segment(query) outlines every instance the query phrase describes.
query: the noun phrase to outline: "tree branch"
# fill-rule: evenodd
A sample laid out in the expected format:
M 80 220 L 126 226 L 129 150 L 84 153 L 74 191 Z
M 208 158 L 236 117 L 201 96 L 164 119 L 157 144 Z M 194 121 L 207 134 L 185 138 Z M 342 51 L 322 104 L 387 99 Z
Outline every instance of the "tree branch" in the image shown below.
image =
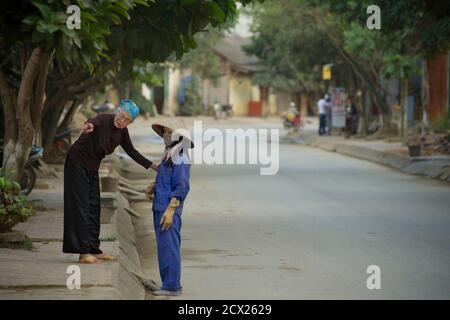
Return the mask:
M 36 94 L 36 98 L 33 105 L 32 104 L 31 112 L 34 117 L 38 114 L 42 114 L 45 97 L 45 91 L 47 80 L 49 65 L 51 60 L 53 56 L 54 50 L 50 53 L 43 53 L 39 62 L 39 69 L 37 81 Z
M 31 119 L 31 101 L 33 93 L 34 84 L 39 70 L 39 62 L 43 53 L 42 48 L 38 47 L 33 50 L 33 51 L 26 65 L 19 90 L 17 101 L 17 112 L 16 114 L 19 128 L 18 137 L 18 142 L 23 145 L 24 153 L 28 154 L 28 150 L 31 145 L 34 134 L 34 130 Z M 22 158 L 18 164 L 19 171 L 23 170 Z
M 118 63 L 122 57 L 121 56 L 117 54 L 112 60 L 107 62 L 103 64 L 103 66 L 100 70 L 96 71 L 96 75 L 93 77 L 91 77 L 86 81 L 77 85 L 71 86 L 66 90 L 70 93 L 80 93 L 92 86 L 97 84 L 100 79 L 105 76 L 105 74 L 114 68 L 117 67 Z

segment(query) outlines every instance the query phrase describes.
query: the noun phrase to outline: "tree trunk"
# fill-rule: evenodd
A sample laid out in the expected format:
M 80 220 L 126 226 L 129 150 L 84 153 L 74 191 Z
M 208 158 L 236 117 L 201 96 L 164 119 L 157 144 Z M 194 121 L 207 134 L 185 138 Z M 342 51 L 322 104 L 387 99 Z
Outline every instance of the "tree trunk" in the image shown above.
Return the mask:
M 4 167 L 6 162 L 8 161 L 9 156 L 14 150 L 17 139 L 18 132 L 18 128 L 16 118 L 16 96 L 14 90 L 10 87 L 4 73 L 0 67 L 0 93 L 2 101 L 4 116 L 5 131 L 4 132 L 4 141 L 3 160 L 0 166 Z
M 51 151 L 53 144 L 54 139 L 57 132 L 58 124 L 59 124 L 59 120 L 66 104 L 70 102 L 69 97 L 61 97 L 53 102 L 55 103 L 47 105 L 48 111 L 44 118 L 45 127 L 44 133 L 44 137 L 43 141 L 44 149 L 45 154 L 47 154 Z
M 78 100 L 74 101 L 69 102 L 71 103 L 69 110 L 66 114 L 63 120 L 57 129 L 57 132 L 68 129 L 77 109 L 79 105 L 80 104 Z
M 31 120 L 30 108 L 33 96 L 33 90 L 34 84 L 38 71 L 39 61 L 43 53 L 42 48 L 35 48 L 32 53 L 24 69 L 18 94 L 16 99 L 14 90 L 11 89 L 2 70 L 0 68 L 0 92 L 4 108 L 5 118 L 5 127 L 3 161 L 2 165 L 6 172 L 14 172 L 14 180 L 19 181 L 28 156 L 34 134 L 34 131 Z
M 67 103 L 75 100 L 81 103 L 90 95 L 98 91 L 103 87 L 116 81 L 117 78 L 106 74 L 117 66 L 121 56 L 118 54 L 110 61 L 106 61 L 100 66 L 96 76 L 92 77 L 87 70 L 77 68 L 74 70 L 64 71 L 62 67 L 59 67 L 52 76 L 52 80 L 55 84 L 52 89 L 44 109 L 45 113 L 43 120 L 43 142 L 45 153 L 51 151 L 55 135 L 56 135 L 61 115 Z M 68 115 L 71 117 L 74 115 Z
M 53 51 L 52 53 L 43 53 L 43 54 L 39 63 L 39 74 L 37 79 L 36 90 L 36 97 L 31 110 L 32 120 L 33 126 L 35 131 L 34 144 L 38 146 L 42 146 L 43 142 L 42 127 L 42 119 L 43 111 L 45 103 L 45 93 L 48 75 L 49 66 L 53 55 Z
M 34 129 L 31 117 L 31 106 L 34 86 L 39 68 L 39 62 L 43 53 L 42 49 L 38 47 L 33 50 L 24 70 L 17 98 L 16 112 L 17 124 L 19 129 L 14 149 L 7 157 L 6 163 L 4 165 L 6 171 L 15 171 L 14 180 L 19 181 L 22 175 L 23 170 L 30 151 L 34 135 Z
M 401 102 L 400 107 L 401 105 L 400 125 L 400 136 L 403 137 L 405 136 L 405 112 L 407 105 L 408 89 L 408 85 L 409 79 L 403 79 L 401 83 Z
M 422 116 L 422 134 L 424 134 L 429 125 L 428 119 L 429 97 L 429 80 L 428 73 L 427 60 L 424 59 L 422 62 L 422 90 L 421 94 Z
M 361 97 L 361 101 L 363 113 L 363 130 L 365 135 L 368 135 L 369 133 L 369 116 L 368 105 L 370 102 L 370 96 L 368 92 L 367 88 L 364 87 Z

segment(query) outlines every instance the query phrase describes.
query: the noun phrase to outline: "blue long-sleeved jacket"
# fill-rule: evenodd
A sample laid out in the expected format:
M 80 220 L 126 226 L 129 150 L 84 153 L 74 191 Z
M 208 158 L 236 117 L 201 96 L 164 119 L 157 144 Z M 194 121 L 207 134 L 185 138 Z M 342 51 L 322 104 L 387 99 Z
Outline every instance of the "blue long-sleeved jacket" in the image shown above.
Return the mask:
M 190 177 L 190 165 L 187 159 L 186 155 L 182 154 L 183 160 L 180 164 L 175 164 L 170 161 L 164 161 L 158 166 L 158 170 L 155 182 L 154 192 L 153 207 L 152 206 L 153 211 L 165 211 L 172 197 L 176 197 L 181 202 L 175 213 L 181 214 L 184 201 L 190 189 L 189 181 Z

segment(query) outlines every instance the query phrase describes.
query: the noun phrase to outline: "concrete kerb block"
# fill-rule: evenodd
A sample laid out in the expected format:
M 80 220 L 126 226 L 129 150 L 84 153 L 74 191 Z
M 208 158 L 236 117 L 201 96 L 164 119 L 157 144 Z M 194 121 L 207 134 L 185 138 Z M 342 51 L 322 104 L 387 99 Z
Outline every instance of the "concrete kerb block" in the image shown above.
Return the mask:
M 100 222 L 102 224 L 111 224 L 113 220 L 113 218 L 116 212 L 116 208 L 114 207 L 103 207 L 102 209 L 101 207 Z
M 384 154 L 380 151 L 367 148 L 360 146 L 344 144 L 337 144 L 336 147 L 336 152 L 367 160 L 379 163 L 385 164 L 383 160 L 384 156 Z
M 22 243 L 30 242 L 31 244 L 31 239 L 24 233 L 20 231 L 16 230 L 11 230 L 10 232 L 0 233 L 0 244 L 6 244 L 11 243 L 11 244 L 15 243 L 19 243 L 24 244 Z
M 387 165 L 395 168 L 402 171 L 407 167 L 410 163 L 411 162 L 409 158 L 404 156 L 391 153 L 387 152 L 382 152 L 383 156 L 383 163 Z
M 347 143 L 332 141 L 326 141 L 326 136 L 322 141 L 322 138 L 311 136 L 306 136 L 303 143 L 311 147 L 316 147 L 327 151 L 339 153 L 369 161 L 388 166 L 396 169 L 405 173 L 425 176 L 429 178 L 442 180 L 450 182 L 450 159 L 447 157 L 422 157 L 412 158 L 387 151 L 379 150 L 364 146 Z
M 100 219 L 101 224 L 107 224 L 111 223 L 112 219 L 112 218 L 115 214 L 118 206 L 118 197 L 116 192 L 102 192 L 101 195 L 101 214 Z
M 37 189 L 46 190 L 53 189 L 54 187 L 54 185 L 49 181 L 41 180 L 37 180 L 34 188 Z
M 449 181 L 450 171 L 450 166 L 449 162 L 445 160 L 441 160 L 437 159 L 437 160 L 423 158 L 421 159 L 413 159 L 407 167 L 403 171 L 407 173 L 425 176 L 432 179 L 436 179 L 445 181 Z
M 327 151 L 334 152 L 336 151 L 336 146 L 334 142 L 322 140 L 322 139 L 318 137 L 315 137 L 305 136 L 303 142 L 304 144 L 309 146 L 323 149 Z
M 117 208 L 115 216 L 119 241 L 119 257 L 120 266 L 117 283 L 117 290 L 122 299 L 145 299 L 146 295 L 146 288 L 151 288 L 154 283 L 150 280 L 144 278 L 142 264 L 139 253 L 139 244 L 136 231 L 133 223 L 134 213 L 127 198 L 119 192 L 117 192 Z
M 450 167 L 445 166 L 441 169 L 443 169 L 443 172 L 441 176 L 441 180 L 449 181 L 450 183 Z
M 121 179 L 129 180 L 130 181 L 142 179 L 142 177 L 147 177 L 151 179 L 156 177 L 156 173 L 152 170 L 147 170 L 123 153 L 116 153 L 114 159 L 114 163 L 117 169 L 118 174 L 119 174 Z M 147 157 L 151 160 L 157 160 L 157 158 L 152 156 L 153 157 Z
M 146 296 L 146 292 L 144 287 L 141 281 L 139 281 L 137 277 L 122 263 L 120 263 L 115 285 L 118 296 L 119 299 L 124 300 L 144 300 Z
M 100 178 L 101 186 L 101 191 L 104 192 L 115 192 L 118 190 L 119 186 L 119 181 L 118 177 L 112 176 L 105 176 Z
M 438 179 L 442 176 L 443 172 L 443 170 L 439 167 L 433 167 L 427 172 L 427 176 L 432 178 L 434 179 Z
M 336 145 L 332 143 L 322 142 L 324 143 L 319 143 L 319 147 L 325 150 L 332 152 L 337 152 L 337 145 Z

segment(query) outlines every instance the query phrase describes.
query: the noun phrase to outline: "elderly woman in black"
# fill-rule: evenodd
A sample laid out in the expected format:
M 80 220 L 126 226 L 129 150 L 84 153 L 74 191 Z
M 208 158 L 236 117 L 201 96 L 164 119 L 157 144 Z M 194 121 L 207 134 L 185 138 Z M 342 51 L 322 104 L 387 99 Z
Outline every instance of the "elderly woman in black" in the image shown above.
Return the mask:
M 119 144 L 132 159 L 147 169 L 151 168 L 156 171 L 158 167 L 139 153 L 132 145 L 127 128 L 139 114 L 139 109 L 131 100 L 122 100 L 117 114 L 101 114 L 85 123 L 82 133 L 78 139 L 71 147 L 66 158 L 64 169 L 64 222 L 63 253 L 79 253 L 79 263 L 96 263 L 102 260 L 116 260 L 114 256 L 103 253 L 100 249 L 99 235 L 100 231 L 100 211 L 101 205 L 98 170 L 102 159 L 107 155 L 112 153 Z

